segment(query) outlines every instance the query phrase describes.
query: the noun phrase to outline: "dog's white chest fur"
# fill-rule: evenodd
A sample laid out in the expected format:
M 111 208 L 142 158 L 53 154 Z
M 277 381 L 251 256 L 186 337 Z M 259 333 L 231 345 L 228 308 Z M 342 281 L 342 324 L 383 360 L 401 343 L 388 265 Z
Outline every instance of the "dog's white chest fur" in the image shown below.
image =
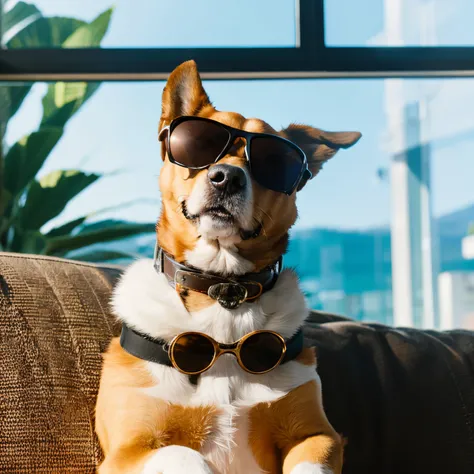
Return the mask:
M 295 275 L 289 271 L 283 271 L 274 288 L 252 304 L 245 303 L 233 311 L 226 310 L 217 303 L 203 310 L 191 314 L 186 311 L 179 296 L 169 285 L 164 275 L 156 273 L 150 260 L 141 260 L 132 265 L 123 276 L 114 294 L 113 304 L 116 314 L 131 327 L 157 338 L 170 339 L 181 332 L 198 331 L 206 333 L 219 342 L 230 343 L 255 330 L 266 329 L 275 331 L 289 339 L 300 327 L 308 312 Z M 200 376 L 197 385 L 191 384 L 187 376 L 170 367 L 149 362 L 148 367 L 157 384 L 144 390 L 146 395 L 184 406 L 214 406 L 219 414 L 215 425 L 202 450 L 204 457 L 216 467 L 219 472 L 229 474 L 245 473 L 256 474 L 261 472 L 253 456 L 248 441 L 249 418 L 248 413 L 251 407 L 261 402 L 270 402 L 282 397 L 295 388 L 318 377 L 314 367 L 291 361 L 266 374 L 253 375 L 246 372 L 239 366 L 233 355 L 227 354 L 220 357 L 211 369 Z
M 221 473 L 235 474 L 245 472 L 251 474 L 261 472 L 252 454 L 248 441 L 248 412 L 253 401 L 246 396 L 248 382 L 241 369 L 229 354 L 220 358 L 208 373 L 201 375 L 198 385 L 194 386 L 189 382 L 188 377 L 172 369 L 150 363 L 149 368 L 156 378 L 163 380 L 163 372 L 170 372 L 166 378 L 166 386 L 160 383 L 146 390 L 147 394 L 178 404 L 186 406 L 212 406 L 217 408 L 218 412 L 217 418 L 210 435 L 206 441 L 201 452 L 207 461 L 211 462 Z

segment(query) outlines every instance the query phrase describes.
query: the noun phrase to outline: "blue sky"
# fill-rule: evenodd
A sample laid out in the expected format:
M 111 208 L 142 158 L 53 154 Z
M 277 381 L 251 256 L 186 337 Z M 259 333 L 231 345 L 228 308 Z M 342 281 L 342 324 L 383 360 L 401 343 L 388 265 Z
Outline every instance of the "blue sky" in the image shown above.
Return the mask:
M 277 129 L 293 121 L 302 122 L 330 130 L 361 130 L 364 137 L 353 149 L 340 152 L 325 168 L 322 173 L 301 192 L 299 198 L 299 227 L 324 226 L 346 228 L 361 228 L 388 224 L 390 219 L 389 184 L 377 181 L 376 172 L 379 167 L 389 167 L 390 159 L 384 103 L 384 80 L 283 80 L 279 81 L 205 81 L 205 87 L 217 108 L 264 119 Z M 163 82 L 104 83 L 97 93 L 69 123 L 65 135 L 51 155 L 43 172 L 59 168 L 82 168 L 93 171 L 122 171 L 104 178 L 68 207 L 60 221 L 104 207 L 138 198 L 153 201 L 124 209 L 113 216 L 144 221 L 155 220 L 159 212 L 157 180 L 161 163 L 156 136 Z M 102 46 L 212 46 L 293 45 L 295 40 L 295 0 L 240 0 L 236 2 L 213 0 L 196 0 L 117 0 L 109 31 Z M 435 145 L 432 159 L 434 212 L 445 213 L 474 202 L 472 189 L 474 138 L 471 115 L 474 105 L 474 80 L 428 81 L 413 81 L 404 82 L 407 102 L 433 89 L 436 95 L 429 117 L 431 137 L 444 140 Z M 327 12 L 327 41 L 331 44 L 363 44 L 383 31 L 384 12 L 381 0 L 329 0 Z M 112 0 L 36 0 L 45 15 L 65 15 L 90 20 L 112 4 Z M 7 142 L 11 143 L 37 127 L 41 112 L 41 99 L 45 85 L 38 84 L 8 128 Z M 463 138 L 449 138 L 461 133 Z M 449 42 L 445 33 L 442 41 Z M 456 5 L 462 0 L 452 0 Z

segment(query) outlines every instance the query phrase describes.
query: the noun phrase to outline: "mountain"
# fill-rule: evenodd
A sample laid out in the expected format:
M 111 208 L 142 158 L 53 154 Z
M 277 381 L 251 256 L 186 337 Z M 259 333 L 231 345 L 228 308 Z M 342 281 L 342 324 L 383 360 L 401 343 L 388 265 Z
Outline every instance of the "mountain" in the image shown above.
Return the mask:
M 465 236 L 470 225 L 474 223 L 474 204 L 471 205 L 440 217 L 437 220 L 440 235 L 447 236 Z
M 291 236 L 289 250 L 284 260 L 284 266 L 295 268 L 299 275 L 302 287 L 312 308 L 342 314 L 349 314 L 356 319 L 377 321 L 391 325 L 393 315 L 392 306 L 392 271 L 390 230 L 388 226 L 384 228 L 353 230 L 318 228 L 294 231 Z M 464 260 L 461 251 L 461 240 L 466 235 L 469 224 L 474 221 L 474 204 L 436 219 L 434 228 L 438 227 L 440 271 L 474 271 L 474 260 Z M 155 236 L 150 234 L 105 245 L 110 250 L 116 249 L 138 256 L 152 258 L 155 241 Z M 127 264 L 131 261 L 123 260 L 115 263 Z
M 387 289 L 391 287 L 391 257 L 390 232 L 388 227 L 359 230 L 343 230 L 335 228 L 317 228 L 292 231 L 289 251 L 285 258 L 285 265 L 296 268 L 301 278 L 318 278 L 323 287 L 343 289 L 349 293 L 363 291 L 367 289 Z M 474 261 L 467 261 L 462 258 L 461 249 L 462 238 L 466 235 L 469 224 L 474 222 L 474 204 L 435 219 L 435 225 L 438 229 L 441 271 L 474 269 Z M 110 250 L 116 249 L 144 257 L 152 258 L 155 241 L 155 235 L 149 234 L 105 245 Z

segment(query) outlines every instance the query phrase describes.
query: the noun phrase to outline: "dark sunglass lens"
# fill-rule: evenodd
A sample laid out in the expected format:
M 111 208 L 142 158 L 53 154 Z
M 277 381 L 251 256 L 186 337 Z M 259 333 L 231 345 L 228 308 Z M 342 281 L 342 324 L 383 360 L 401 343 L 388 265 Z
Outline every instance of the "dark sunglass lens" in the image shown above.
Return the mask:
M 201 168 L 212 164 L 223 150 L 228 142 L 229 136 L 229 132 L 224 128 L 216 124 L 202 120 L 187 120 L 178 124 L 171 133 L 170 140 L 170 149 L 172 157 L 176 162 L 189 168 Z
M 198 334 L 183 334 L 177 338 L 173 346 L 173 350 L 172 354 L 175 363 L 180 370 L 189 373 L 194 373 L 203 371 L 209 367 L 214 357 L 214 347 L 211 341 L 207 338 Z
M 286 142 L 275 137 L 255 137 L 251 139 L 250 154 L 250 161 L 252 174 L 260 185 L 269 189 L 280 192 L 289 192 L 295 185 L 301 173 L 303 165 L 303 157 L 298 150 Z
M 275 335 L 271 333 L 261 332 L 263 333 L 257 333 L 247 338 L 241 346 L 240 357 L 243 365 L 251 372 L 260 373 L 268 371 L 274 368 L 279 362 L 283 353 L 283 341 Z

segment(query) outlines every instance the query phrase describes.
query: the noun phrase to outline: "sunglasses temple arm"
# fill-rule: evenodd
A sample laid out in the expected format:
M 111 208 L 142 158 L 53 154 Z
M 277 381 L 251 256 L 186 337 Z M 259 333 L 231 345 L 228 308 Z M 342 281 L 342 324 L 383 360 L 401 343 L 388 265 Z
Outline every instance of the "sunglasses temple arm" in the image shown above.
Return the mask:
M 169 135 L 170 126 L 165 126 L 167 127 L 162 128 L 160 132 L 159 130 L 158 139 L 159 141 L 163 141 L 165 139 L 165 135 Z

